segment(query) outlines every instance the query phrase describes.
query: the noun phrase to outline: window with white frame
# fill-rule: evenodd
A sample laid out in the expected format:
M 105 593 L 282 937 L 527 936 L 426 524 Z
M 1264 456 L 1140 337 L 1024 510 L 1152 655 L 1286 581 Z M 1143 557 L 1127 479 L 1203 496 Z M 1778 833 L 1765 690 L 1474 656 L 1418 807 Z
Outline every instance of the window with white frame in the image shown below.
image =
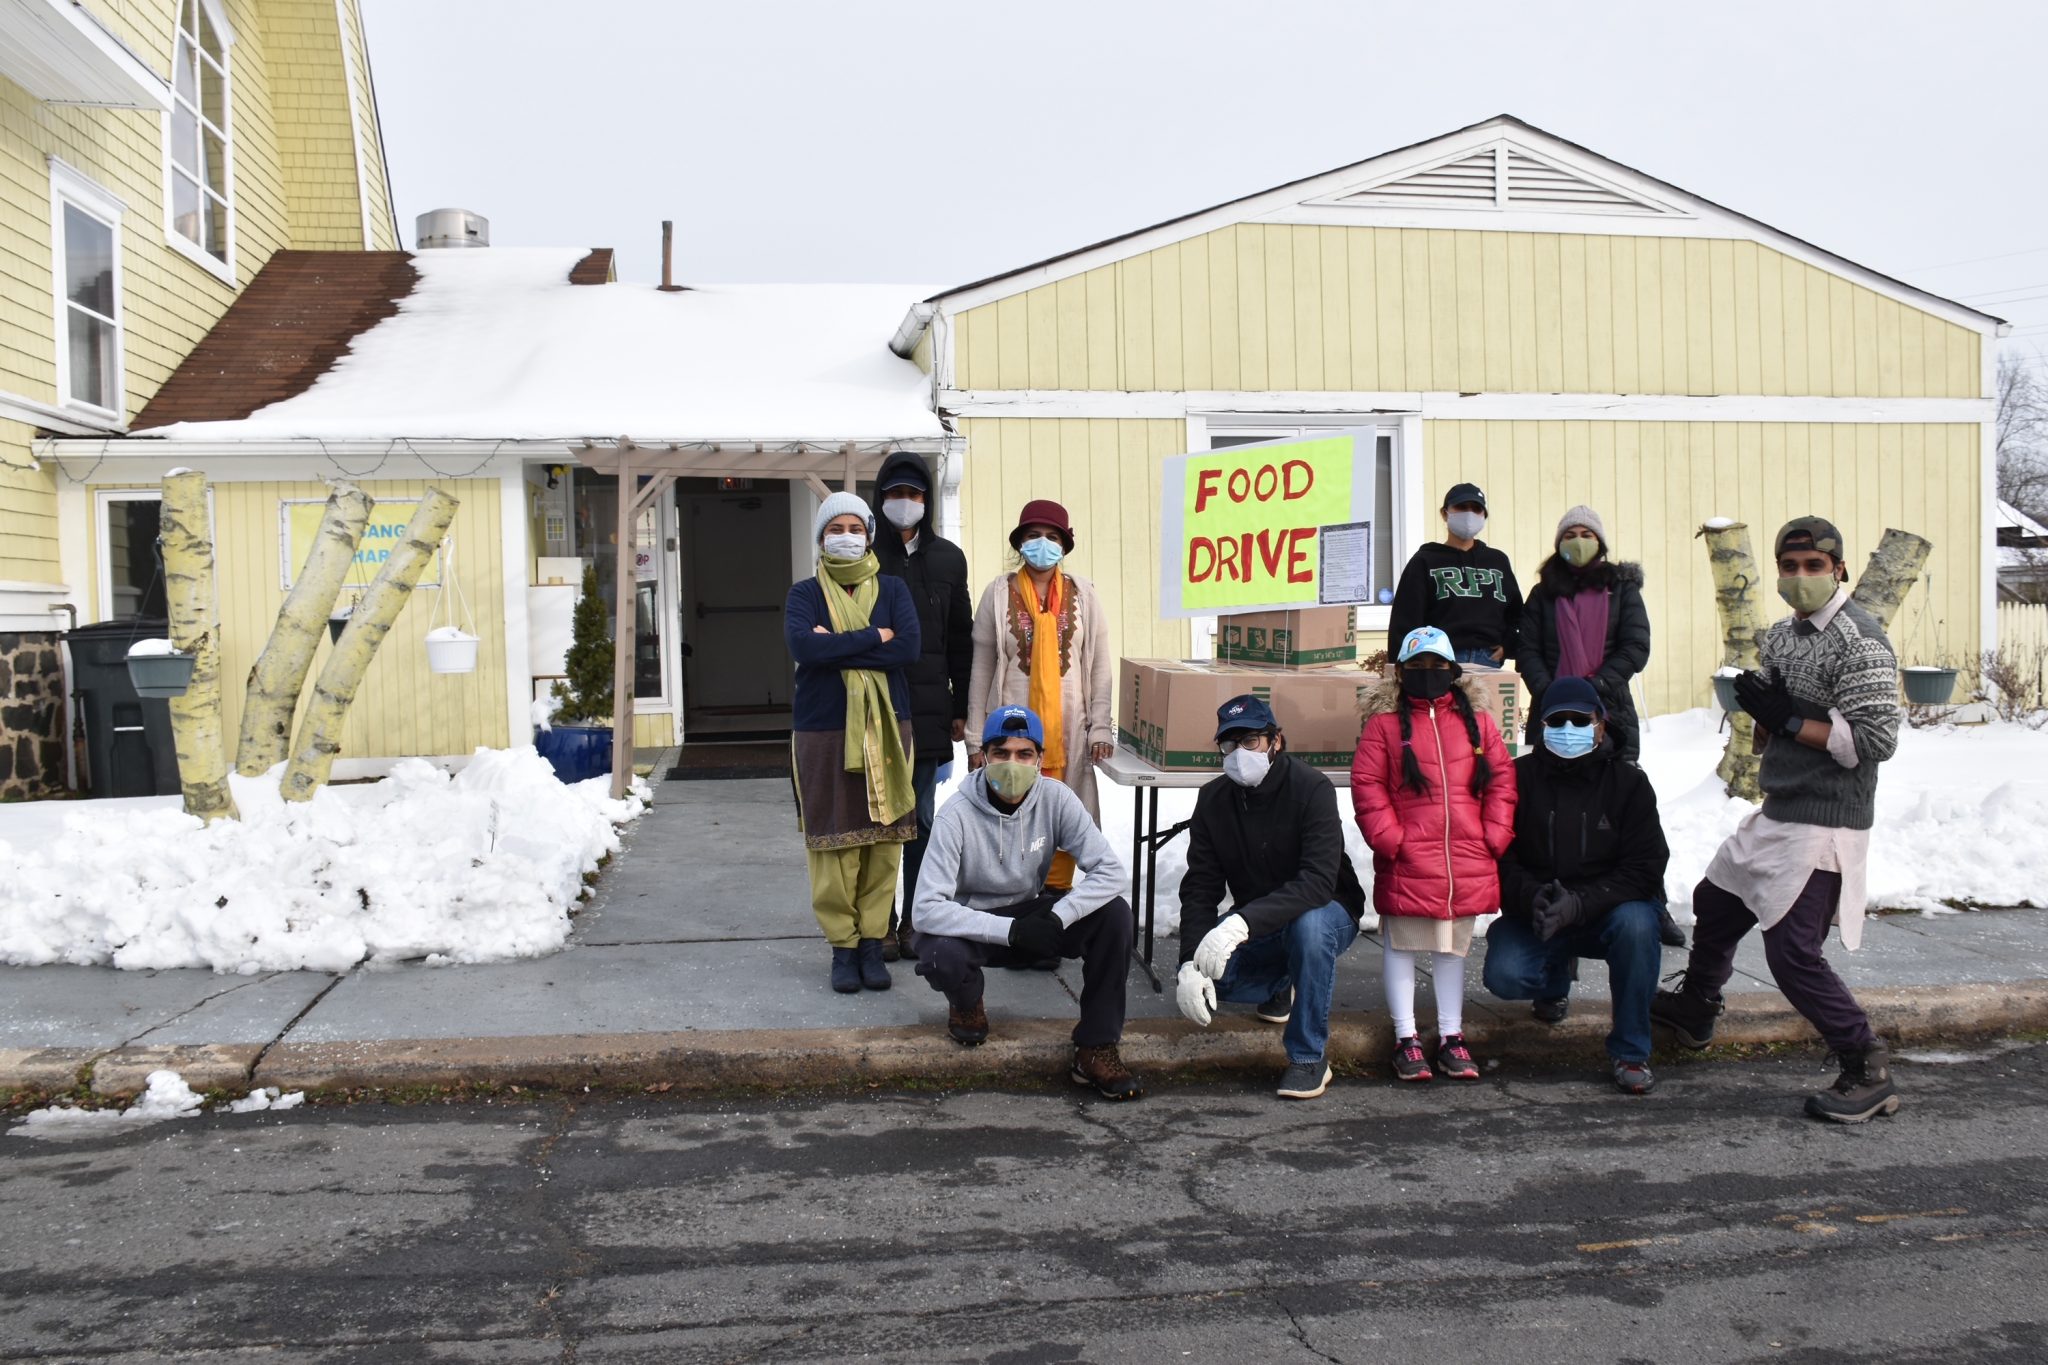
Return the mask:
M 233 40 L 212 0 L 180 0 L 173 64 L 173 107 L 169 117 L 169 213 L 172 238 L 192 247 L 223 269 L 230 263 L 232 186 L 229 48 Z
M 1402 433 L 1399 426 L 1379 425 L 1374 448 L 1372 575 L 1376 603 L 1359 607 L 1358 622 L 1361 629 L 1384 629 L 1399 569 L 1412 549 L 1413 528 L 1407 526 L 1403 500 L 1410 475 L 1403 465 Z M 1250 444 L 1356 430 L 1361 423 L 1337 425 L 1305 425 L 1283 421 L 1270 421 L 1251 414 L 1207 417 L 1208 449 L 1215 450 Z
M 85 407 L 118 417 L 122 410 L 122 314 L 120 256 L 121 202 L 54 158 L 50 164 L 58 388 L 60 404 Z
M 157 490 L 123 490 L 101 490 L 97 495 L 100 594 L 99 619 L 103 621 L 137 616 L 162 619 L 167 613 L 166 589 L 158 546 L 161 529 L 161 493 Z

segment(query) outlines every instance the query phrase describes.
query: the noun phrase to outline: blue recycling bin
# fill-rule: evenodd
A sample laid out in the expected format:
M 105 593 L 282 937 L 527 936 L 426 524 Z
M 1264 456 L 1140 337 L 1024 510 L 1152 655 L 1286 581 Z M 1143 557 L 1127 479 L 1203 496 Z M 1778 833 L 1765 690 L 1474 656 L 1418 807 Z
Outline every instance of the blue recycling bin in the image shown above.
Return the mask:
M 549 762 L 559 780 L 567 784 L 610 775 L 613 759 L 613 730 L 609 727 L 557 725 L 550 729 L 538 732 L 535 737 L 535 748 Z

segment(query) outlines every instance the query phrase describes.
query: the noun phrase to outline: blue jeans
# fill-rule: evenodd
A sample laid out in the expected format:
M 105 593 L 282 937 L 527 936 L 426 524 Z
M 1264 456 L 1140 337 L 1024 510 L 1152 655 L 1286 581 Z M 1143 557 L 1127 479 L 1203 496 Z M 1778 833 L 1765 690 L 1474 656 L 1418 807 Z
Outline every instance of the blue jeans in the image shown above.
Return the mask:
M 940 761 L 918 758 L 914 760 L 912 775 L 916 815 L 916 838 L 905 845 L 899 878 L 904 893 L 898 923 L 914 927 L 912 912 L 917 891 L 919 875 L 934 820 L 934 798 L 937 772 L 941 765 Z
M 1328 1036 L 1336 960 L 1357 937 L 1357 925 L 1341 905 L 1331 902 L 1302 914 L 1283 930 L 1244 942 L 1231 957 L 1216 988 L 1219 1001 L 1256 1004 L 1264 1002 L 1289 983 L 1296 989 L 1293 1009 L 1282 1036 L 1290 1063 L 1313 1063 L 1323 1059 Z
M 1490 667 L 1506 666 L 1506 659 L 1496 661 L 1491 649 L 1456 649 L 1454 652 L 1459 663 L 1464 664 L 1478 664 Z
M 1526 922 L 1503 916 L 1487 930 L 1483 980 L 1488 991 L 1504 1000 L 1560 999 L 1569 995 L 1574 958 L 1602 958 L 1609 966 L 1613 1027 L 1606 1040 L 1607 1051 L 1616 1061 L 1647 1062 L 1651 1049 L 1650 1009 L 1662 960 L 1657 902 L 1629 901 L 1614 907 L 1596 922 L 1566 930 L 1544 944 Z

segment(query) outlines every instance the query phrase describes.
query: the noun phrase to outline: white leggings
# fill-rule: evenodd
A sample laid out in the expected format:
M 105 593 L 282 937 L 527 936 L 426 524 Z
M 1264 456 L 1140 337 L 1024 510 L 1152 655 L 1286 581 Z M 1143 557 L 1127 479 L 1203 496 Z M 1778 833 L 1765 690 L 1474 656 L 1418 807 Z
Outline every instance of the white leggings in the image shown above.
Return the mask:
M 1396 1039 L 1417 1036 L 1415 1006 L 1417 953 L 1383 946 L 1383 977 L 1387 1006 L 1392 1018 Z M 1433 974 L 1439 1036 L 1461 1034 L 1465 959 L 1449 952 L 1435 952 Z

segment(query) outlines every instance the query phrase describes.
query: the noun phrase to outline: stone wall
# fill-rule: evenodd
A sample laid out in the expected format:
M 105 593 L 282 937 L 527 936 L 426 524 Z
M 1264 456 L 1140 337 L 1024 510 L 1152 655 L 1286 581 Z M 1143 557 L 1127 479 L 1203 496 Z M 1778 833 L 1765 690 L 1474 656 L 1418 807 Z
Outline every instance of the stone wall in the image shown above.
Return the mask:
M 0 800 L 38 798 L 62 792 L 65 788 L 63 675 L 56 633 L 33 633 L 0 633 Z

